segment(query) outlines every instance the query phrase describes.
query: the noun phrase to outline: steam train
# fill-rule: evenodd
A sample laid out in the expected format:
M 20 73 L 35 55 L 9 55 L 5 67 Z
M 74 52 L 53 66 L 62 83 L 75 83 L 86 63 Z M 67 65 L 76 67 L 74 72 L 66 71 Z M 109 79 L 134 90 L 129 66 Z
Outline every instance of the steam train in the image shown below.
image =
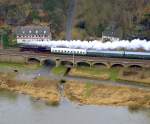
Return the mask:
M 39 51 L 48 51 L 49 53 L 58 54 L 68 55 L 83 56 L 100 57 L 116 58 L 120 58 L 137 59 L 141 59 L 150 60 L 150 52 L 141 52 L 125 51 L 105 50 L 100 50 L 84 49 L 79 49 L 71 48 L 55 47 L 40 47 L 28 45 L 29 46 L 23 45 L 19 46 L 22 48 L 33 49 Z

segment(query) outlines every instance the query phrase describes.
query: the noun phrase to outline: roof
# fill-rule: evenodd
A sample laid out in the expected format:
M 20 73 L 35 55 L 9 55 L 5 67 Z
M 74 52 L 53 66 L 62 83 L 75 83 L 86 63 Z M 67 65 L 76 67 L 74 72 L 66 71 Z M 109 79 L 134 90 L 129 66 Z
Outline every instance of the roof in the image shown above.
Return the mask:
M 118 26 L 115 26 L 117 25 L 113 23 L 109 25 L 102 33 L 103 36 L 114 37 L 119 37 L 118 30 Z
M 99 53 L 103 53 L 114 54 L 124 54 L 124 53 L 125 52 L 125 54 L 129 55 L 143 55 L 147 56 L 145 55 L 150 56 L 150 52 L 138 52 L 128 51 L 121 51 L 107 50 L 88 50 L 88 52 L 94 52 L 95 54 L 95 52 Z
M 26 36 L 39 35 L 44 36 L 42 35 L 46 36 L 49 36 L 50 35 L 50 31 L 49 27 L 43 26 L 19 26 L 18 28 L 17 26 L 16 33 L 17 35 L 24 36 Z

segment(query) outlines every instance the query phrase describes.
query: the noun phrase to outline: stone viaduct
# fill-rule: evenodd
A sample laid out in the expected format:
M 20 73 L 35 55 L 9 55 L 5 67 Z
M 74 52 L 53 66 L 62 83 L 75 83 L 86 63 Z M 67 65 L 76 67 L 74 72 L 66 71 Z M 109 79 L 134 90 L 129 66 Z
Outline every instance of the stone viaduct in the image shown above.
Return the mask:
M 135 67 L 146 68 L 150 68 L 150 60 L 137 60 L 133 59 L 113 58 L 93 57 L 81 56 L 74 56 L 76 57 L 70 56 L 61 55 L 47 54 L 36 53 L 24 52 L 20 52 L 2 51 L 4 52 L 0 52 L 0 61 L 3 62 L 9 62 L 24 63 L 28 63 L 37 62 L 41 64 L 51 63 L 57 65 L 55 66 L 64 65 L 68 67 L 71 67 L 76 66 L 74 67 L 82 66 L 95 67 L 99 67 L 103 66 L 108 68 L 119 67 Z

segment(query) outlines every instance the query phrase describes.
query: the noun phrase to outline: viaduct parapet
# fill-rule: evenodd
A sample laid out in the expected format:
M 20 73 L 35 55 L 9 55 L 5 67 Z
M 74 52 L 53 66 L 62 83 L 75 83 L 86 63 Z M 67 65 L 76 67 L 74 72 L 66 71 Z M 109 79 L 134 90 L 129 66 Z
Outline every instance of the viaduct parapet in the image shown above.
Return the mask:
M 0 51 L 0 62 L 8 62 L 23 63 L 38 62 L 41 64 L 45 64 L 46 62 L 50 62 L 56 65 L 56 66 L 63 65 L 70 67 L 76 66 L 74 67 L 76 67 L 84 65 L 85 66 L 93 67 L 104 66 L 108 68 L 117 67 L 129 67 L 136 66 L 144 68 L 150 68 L 150 60 L 140 60 L 130 59 L 116 58 L 112 58 L 96 57 L 78 56 L 73 57 L 73 56 L 50 54 L 33 53 L 29 52 L 24 52 L 4 51 Z

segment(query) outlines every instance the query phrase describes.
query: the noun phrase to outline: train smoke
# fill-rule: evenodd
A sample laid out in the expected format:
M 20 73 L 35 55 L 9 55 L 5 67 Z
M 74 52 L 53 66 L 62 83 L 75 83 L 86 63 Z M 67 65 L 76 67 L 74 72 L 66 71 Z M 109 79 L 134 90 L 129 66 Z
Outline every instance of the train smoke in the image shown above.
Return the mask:
M 71 48 L 88 49 L 105 50 L 116 50 L 120 49 L 131 50 L 135 50 L 142 49 L 146 51 L 150 51 L 150 41 L 136 39 L 131 41 L 125 40 L 121 40 L 109 42 L 102 43 L 101 41 L 82 41 L 78 40 L 76 41 L 74 40 L 70 41 L 66 41 L 60 40 L 56 41 L 52 40 L 54 41 L 32 41 L 34 40 L 26 42 L 26 45 L 33 45 L 45 47 L 64 47 Z

